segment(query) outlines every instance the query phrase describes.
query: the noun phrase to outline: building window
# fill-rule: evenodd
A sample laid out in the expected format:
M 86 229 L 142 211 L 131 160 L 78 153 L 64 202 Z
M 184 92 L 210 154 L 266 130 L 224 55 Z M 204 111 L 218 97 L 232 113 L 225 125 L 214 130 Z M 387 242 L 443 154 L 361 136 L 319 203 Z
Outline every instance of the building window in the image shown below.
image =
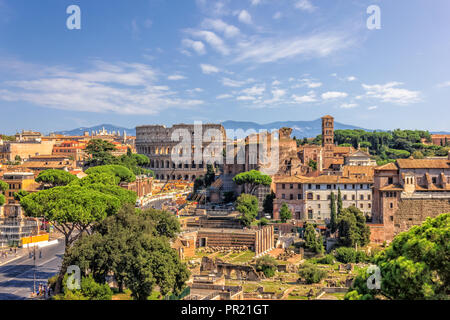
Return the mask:
M 298 194 L 297 197 L 298 200 L 301 200 L 302 198 L 302 194 Z
M 290 189 L 293 189 L 293 184 L 290 184 Z
M 290 200 L 293 200 L 294 199 L 294 195 L 292 194 L 290 194 Z
M 352 200 L 355 200 L 355 195 L 352 195 Z
M 435 184 L 437 183 L 437 178 L 436 177 L 432 177 L 432 183 Z
M 388 184 L 393 184 L 393 179 L 394 178 L 390 177 L 388 179 Z
M 285 184 L 282 184 L 282 189 L 285 189 Z
M 360 208 L 363 209 L 364 207 L 364 205 L 362 204 L 360 204 Z
M 317 200 L 321 200 L 320 195 L 317 195 Z
M 390 208 L 393 209 L 393 203 L 391 201 L 390 206 Z
M 285 194 L 282 194 L 282 199 L 285 199 Z
M 364 195 L 360 195 L 360 200 L 364 200 Z
M 313 194 L 312 193 L 308 193 L 307 195 L 307 199 L 309 200 L 313 200 Z
M 319 205 L 318 203 L 318 209 L 322 208 L 321 207 L 320 203 Z
M 301 189 L 301 184 L 298 184 L 298 189 Z
M 348 200 L 347 199 L 347 195 L 344 195 L 343 198 L 344 201 Z
M 327 190 L 331 190 L 331 185 L 327 185 Z
M 370 209 L 371 208 L 371 204 L 369 202 L 368 204 L 368 208 Z
M 390 216 L 390 221 L 394 221 L 394 217 L 392 216 Z
M 310 184 L 308 184 L 308 189 L 312 189 L 312 185 Z
M 316 186 L 317 191 L 318 190 L 320 189 L 320 185 L 318 183 Z

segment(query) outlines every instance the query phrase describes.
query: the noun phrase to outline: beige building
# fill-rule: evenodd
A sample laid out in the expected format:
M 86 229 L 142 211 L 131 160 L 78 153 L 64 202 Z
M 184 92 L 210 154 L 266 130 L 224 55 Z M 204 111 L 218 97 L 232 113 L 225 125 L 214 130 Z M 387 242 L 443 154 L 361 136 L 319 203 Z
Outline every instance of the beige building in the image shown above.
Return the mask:
M 331 214 L 331 193 L 335 193 L 336 199 L 340 189 L 344 208 L 354 206 L 361 210 L 366 216 L 370 216 L 372 209 L 372 193 L 373 177 L 369 176 L 347 176 L 323 175 L 316 177 L 294 176 L 279 177 L 274 180 L 275 190 L 275 195 L 273 213 L 274 219 L 279 219 L 279 210 L 284 202 L 288 205 L 293 214 L 293 218 L 308 221 L 329 221 Z

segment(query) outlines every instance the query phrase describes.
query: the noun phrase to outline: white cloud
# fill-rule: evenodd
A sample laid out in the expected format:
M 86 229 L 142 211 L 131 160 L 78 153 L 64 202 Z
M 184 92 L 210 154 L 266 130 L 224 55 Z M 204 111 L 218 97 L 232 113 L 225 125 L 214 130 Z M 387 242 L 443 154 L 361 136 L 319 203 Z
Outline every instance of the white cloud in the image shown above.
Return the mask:
M 254 6 L 259 5 L 261 2 L 261 0 L 251 0 L 251 4 Z
M 277 86 L 281 84 L 281 82 L 277 80 L 275 80 L 272 82 L 272 86 Z
M 439 84 L 438 85 L 439 88 L 450 87 L 450 81 L 446 81 L 448 82 L 444 82 Z
M 169 77 L 168 75 L 168 80 L 172 80 L 173 81 L 186 79 L 186 77 L 181 75 L 170 75 Z
M 241 101 L 249 101 L 256 100 L 256 98 L 252 96 L 238 96 L 236 99 L 236 100 Z
M 333 99 L 344 98 L 348 96 L 348 94 L 344 92 L 330 91 L 328 92 L 326 92 L 321 95 L 322 99 L 327 100 Z
M 226 99 L 234 97 L 230 94 L 222 94 L 220 95 L 219 95 L 215 98 L 218 99 Z
M 120 63 L 112 64 L 101 61 L 96 61 L 93 68 L 88 71 L 75 72 L 71 69 L 58 67 L 48 68 L 45 75 L 40 74 L 37 76 L 32 74 L 25 80 L 4 82 L 0 90 L 0 99 L 8 101 L 24 101 L 38 106 L 77 112 L 93 112 L 102 113 L 111 112 L 121 114 L 156 114 L 169 108 L 189 108 L 203 104 L 201 100 L 186 99 L 180 98 L 178 92 L 172 91 L 169 87 L 158 84 L 157 74 L 150 66 L 136 63 Z
M 295 3 L 295 8 L 299 9 L 303 11 L 312 12 L 316 10 L 317 8 L 312 4 L 310 0 L 300 0 Z
M 220 70 L 216 67 L 212 65 L 206 64 L 201 64 L 200 66 L 203 73 L 206 74 L 211 74 L 220 72 Z
M 371 98 L 379 99 L 383 102 L 392 103 L 400 105 L 406 105 L 414 103 L 421 101 L 419 91 L 412 91 L 407 89 L 396 88 L 404 83 L 398 82 L 390 82 L 383 85 L 378 84 L 372 85 L 361 84 L 366 91 L 365 96 Z
M 281 12 L 277 12 L 273 15 L 273 19 L 277 20 L 281 18 L 282 17 L 282 13 Z
M 349 109 L 357 107 L 358 105 L 354 103 L 343 103 L 345 104 L 341 104 L 340 107 L 341 108 L 345 109 Z
M 202 23 L 202 27 L 208 29 L 212 29 L 216 31 L 221 32 L 228 38 L 232 38 L 239 35 L 240 34 L 240 30 L 236 27 L 232 25 L 226 23 L 220 19 L 205 19 Z
M 195 88 L 193 89 L 189 89 L 185 91 L 189 94 L 200 93 L 205 91 L 201 88 Z
M 300 96 L 295 95 L 295 94 L 291 97 L 294 101 L 295 103 L 300 104 L 304 103 L 317 102 L 316 97 L 314 92 L 310 92 L 306 95 Z
M 370 106 L 366 109 L 370 110 L 374 110 L 378 108 L 378 106 Z
M 247 24 L 251 24 L 252 22 L 252 18 L 250 14 L 245 10 L 242 10 L 239 14 L 238 18 L 240 22 Z
M 265 92 L 266 88 L 265 85 L 256 85 L 250 88 L 245 89 L 241 91 L 243 93 L 250 96 L 261 95 Z
M 188 30 L 187 32 L 191 34 L 194 37 L 200 38 L 204 40 L 206 42 L 215 50 L 224 55 L 228 55 L 230 53 L 230 49 L 226 46 L 223 40 L 213 32 L 204 30 Z
M 233 62 L 242 62 L 265 63 L 275 62 L 281 60 L 300 56 L 305 59 L 326 57 L 353 44 L 353 39 L 345 35 L 327 32 L 325 33 L 299 37 L 289 38 L 267 38 L 263 39 L 259 38 L 252 38 L 251 40 L 239 42 L 237 48 L 237 56 Z
M 193 49 L 196 52 L 201 55 L 205 54 L 206 52 L 204 44 L 200 41 L 196 41 L 189 39 L 183 39 L 182 42 L 183 46 Z
M 224 86 L 233 87 L 241 87 L 248 83 L 250 81 L 240 81 L 227 78 L 223 78 L 221 81 Z
M 346 78 L 346 80 L 351 82 L 356 80 L 357 78 L 353 76 L 350 76 Z

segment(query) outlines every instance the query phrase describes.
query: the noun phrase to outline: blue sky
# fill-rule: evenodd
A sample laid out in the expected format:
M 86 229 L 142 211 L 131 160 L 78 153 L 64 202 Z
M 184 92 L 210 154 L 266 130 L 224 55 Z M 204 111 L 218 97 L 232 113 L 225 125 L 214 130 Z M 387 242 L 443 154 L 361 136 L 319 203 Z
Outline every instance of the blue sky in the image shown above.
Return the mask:
M 450 34 L 450 2 L 446 0 L 427 1 L 423 0 L 220 0 L 132 0 L 0 0 L 0 109 L 2 117 L 0 132 L 13 133 L 22 129 L 40 130 L 44 132 L 107 123 L 128 127 L 145 124 L 165 124 L 240 120 L 264 123 L 287 120 L 314 120 L 326 114 L 332 114 L 337 121 L 367 128 L 450 130 Z M 81 30 L 68 30 L 66 8 L 74 3 L 81 8 Z M 366 11 L 369 5 L 378 5 L 381 10 L 381 29 L 369 30 L 366 24 L 369 15 Z

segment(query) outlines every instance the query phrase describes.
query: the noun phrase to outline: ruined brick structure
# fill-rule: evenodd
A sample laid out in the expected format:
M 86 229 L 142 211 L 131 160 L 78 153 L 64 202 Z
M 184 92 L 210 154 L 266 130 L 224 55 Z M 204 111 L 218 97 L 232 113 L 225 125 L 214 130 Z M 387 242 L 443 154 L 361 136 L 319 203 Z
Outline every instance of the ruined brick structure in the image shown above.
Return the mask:
M 426 159 L 422 160 L 400 159 L 395 162 L 375 168 L 373 199 L 373 223 L 377 225 L 370 228 L 377 232 L 372 235 L 372 241 L 376 242 L 391 241 L 398 233 L 406 231 L 415 225 L 419 225 L 428 217 L 435 217 L 440 214 L 450 212 L 450 155 L 448 160 L 442 159 Z M 383 225 L 383 233 L 378 227 Z
M 201 132 L 195 133 L 194 125 L 184 124 L 178 124 L 169 128 L 159 125 L 149 125 L 136 127 L 136 148 L 138 153 L 146 155 L 150 158 L 150 169 L 154 171 L 156 179 L 161 180 L 187 180 L 192 181 L 201 176 L 205 175 L 207 166 L 206 159 L 202 159 L 199 164 L 194 161 L 194 154 L 199 151 L 200 147 L 202 156 L 206 148 L 212 143 L 207 137 L 208 133 L 220 133 L 224 142 L 226 139 L 226 134 L 222 125 L 218 124 L 206 124 L 200 125 Z M 181 141 L 173 141 L 172 136 L 175 130 L 186 130 L 190 133 L 191 137 L 190 145 L 192 153 L 188 160 L 179 163 L 175 163 L 173 155 L 177 154 L 182 156 L 183 150 L 177 148 Z
M 272 226 L 267 226 L 257 229 L 199 229 L 197 232 L 197 247 L 240 247 L 244 246 L 255 252 L 258 255 L 265 253 L 274 248 L 274 234 Z

